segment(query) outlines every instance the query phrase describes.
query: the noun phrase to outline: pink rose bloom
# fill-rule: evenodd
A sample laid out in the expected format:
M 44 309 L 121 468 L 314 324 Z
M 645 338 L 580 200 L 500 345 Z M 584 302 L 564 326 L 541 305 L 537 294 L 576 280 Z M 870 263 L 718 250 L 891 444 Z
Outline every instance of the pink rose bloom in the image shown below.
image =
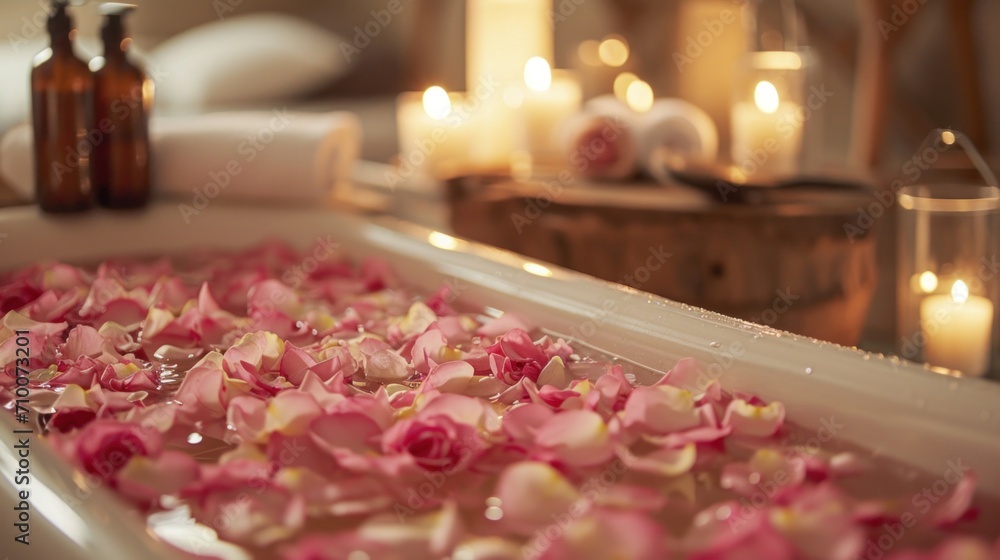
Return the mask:
M 58 409 L 50 418 L 46 425 L 47 429 L 59 432 L 68 432 L 86 425 L 96 419 L 96 412 L 90 408 L 84 407 Z
M 572 349 L 562 340 L 554 341 L 545 336 L 535 343 L 527 332 L 519 328 L 514 328 L 507 332 L 493 345 L 486 348 L 489 358 L 490 368 L 494 375 L 509 385 L 514 385 L 524 377 L 538 383 L 539 375 L 551 359 L 558 356 L 565 362 L 572 353 Z
M 608 372 L 601 376 L 594 384 L 594 389 L 585 397 L 585 406 L 607 417 L 612 414 L 623 410 L 633 387 L 624 376 L 621 366 L 608 367 Z
M 21 277 L 0 283 L 0 313 L 5 313 L 19 310 L 32 303 L 42 295 L 43 291 L 35 279 L 27 275 Z
M 383 453 L 407 454 L 421 467 L 427 470 L 453 472 L 468 465 L 472 458 L 486 446 L 473 426 L 458 422 L 444 415 L 437 415 L 424 418 L 414 418 L 401 421 L 390 428 L 383 435 Z
M 87 472 L 107 479 L 111 478 L 135 456 L 158 456 L 162 449 L 162 441 L 160 433 L 153 430 L 144 430 L 138 425 L 122 423 L 115 420 L 96 420 L 90 423 L 77 434 L 73 444 L 76 462 Z

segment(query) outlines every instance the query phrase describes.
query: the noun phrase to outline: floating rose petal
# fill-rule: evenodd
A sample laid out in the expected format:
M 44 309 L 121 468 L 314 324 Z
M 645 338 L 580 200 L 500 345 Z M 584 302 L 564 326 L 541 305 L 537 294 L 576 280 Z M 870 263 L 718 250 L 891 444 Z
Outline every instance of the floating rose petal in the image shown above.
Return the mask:
M 665 434 L 687 430 L 700 426 L 703 418 L 695 406 L 694 398 L 691 392 L 666 385 L 651 387 L 641 387 L 634 390 L 626 402 L 623 413 L 623 422 L 627 428 L 634 428 L 652 434 Z
M 567 514 L 573 504 L 580 500 L 580 493 L 563 475 L 547 464 L 535 462 L 521 462 L 508 467 L 501 475 L 496 487 L 496 495 L 502 504 L 503 512 L 502 524 L 517 534 L 528 535 L 551 524 L 557 515 Z
M 729 404 L 723 419 L 723 425 L 732 426 L 734 434 L 756 437 L 769 437 L 775 435 L 783 425 L 785 414 L 784 406 L 780 402 L 776 402 L 766 405 L 756 405 L 740 399 L 736 399 Z
M 608 428 L 601 416 L 592 411 L 578 410 L 555 414 L 540 427 L 535 437 L 535 443 L 543 453 L 543 457 L 550 456 L 560 463 L 580 467 L 600 465 L 614 457 L 614 443 L 609 434 Z

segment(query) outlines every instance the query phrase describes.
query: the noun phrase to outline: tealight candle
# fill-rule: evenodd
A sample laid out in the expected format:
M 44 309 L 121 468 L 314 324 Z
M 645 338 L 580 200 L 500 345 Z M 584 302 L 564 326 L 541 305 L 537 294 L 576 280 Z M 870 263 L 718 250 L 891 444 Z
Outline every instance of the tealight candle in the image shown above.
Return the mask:
M 552 71 L 549 64 L 544 58 L 536 57 L 529 60 L 525 67 L 524 78 L 526 89 L 523 96 L 523 104 L 520 110 L 520 124 L 519 147 L 530 155 L 533 165 L 551 166 L 560 164 L 564 158 L 559 141 L 559 133 L 567 121 L 580 111 L 582 103 L 582 89 L 577 80 L 568 72 Z
M 732 158 L 735 165 L 748 175 L 760 172 L 777 175 L 794 173 L 797 169 L 802 140 L 802 128 L 799 116 L 801 105 L 782 98 L 774 84 L 766 80 L 761 80 L 755 86 L 753 102 L 745 101 L 738 102 L 734 105 L 732 113 Z
M 925 297 L 920 306 L 920 318 L 924 341 L 924 360 L 933 365 L 961 371 L 969 376 L 978 377 L 983 376 L 989 367 L 994 305 L 986 298 L 969 294 L 968 286 L 964 281 L 959 280 L 954 283 L 950 294 Z

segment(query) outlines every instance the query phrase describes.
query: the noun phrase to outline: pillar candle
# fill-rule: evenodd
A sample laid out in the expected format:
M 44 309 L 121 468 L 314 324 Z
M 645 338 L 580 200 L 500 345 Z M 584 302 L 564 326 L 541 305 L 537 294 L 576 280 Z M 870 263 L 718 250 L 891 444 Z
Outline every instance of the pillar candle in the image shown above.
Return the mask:
M 582 104 L 582 89 L 574 75 L 564 71 L 552 71 L 546 61 L 539 56 L 530 60 L 525 69 L 525 86 L 523 104 L 519 112 L 518 148 L 529 155 L 533 166 L 550 167 L 557 166 L 564 162 L 563 150 L 560 144 L 559 133 L 570 118 L 579 112 Z
M 756 86 L 753 101 L 742 101 L 735 104 L 732 111 L 732 144 L 731 153 L 734 165 L 741 169 L 748 176 L 760 173 L 772 175 L 786 175 L 798 172 L 802 141 L 802 127 L 799 115 L 801 107 L 796 103 L 784 99 L 770 81 L 760 81 Z
M 990 346 L 994 309 L 993 303 L 986 298 L 969 294 L 967 285 L 960 280 L 954 284 L 951 294 L 925 297 L 920 306 L 921 326 L 924 338 L 924 360 L 932 365 L 961 371 L 969 376 L 982 377 L 988 369 L 991 356 Z

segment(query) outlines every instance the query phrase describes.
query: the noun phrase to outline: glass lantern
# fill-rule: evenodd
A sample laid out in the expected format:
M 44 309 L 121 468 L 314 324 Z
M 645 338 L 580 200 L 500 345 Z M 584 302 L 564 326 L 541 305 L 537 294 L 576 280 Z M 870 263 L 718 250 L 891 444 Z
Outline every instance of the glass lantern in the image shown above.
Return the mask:
M 734 167 L 747 177 L 795 175 L 800 169 L 804 125 L 811 115 L 805 95 L 810 55 L 802 45 L 794 2 L 790 0 L 753 0 L 744 7 L 744 21 L 747 28 L 748 50 L 737 63 L 731 121 L 731 155 Z
M 898 211 L 898 261 L 897 284 L 899 352 L 904 359 L 927 362 L 936 372 L 959 376 L 983 377 L 997 372 L 997 343 L 1000 332 L 1000 261 L 1000 191 L 988 170 L 987 185 L 934 184 L 902 187 L 897 194 Z M 956 143 L 956 133 L 944 131 L 944 144 L 938 141 L 938 148 Z

